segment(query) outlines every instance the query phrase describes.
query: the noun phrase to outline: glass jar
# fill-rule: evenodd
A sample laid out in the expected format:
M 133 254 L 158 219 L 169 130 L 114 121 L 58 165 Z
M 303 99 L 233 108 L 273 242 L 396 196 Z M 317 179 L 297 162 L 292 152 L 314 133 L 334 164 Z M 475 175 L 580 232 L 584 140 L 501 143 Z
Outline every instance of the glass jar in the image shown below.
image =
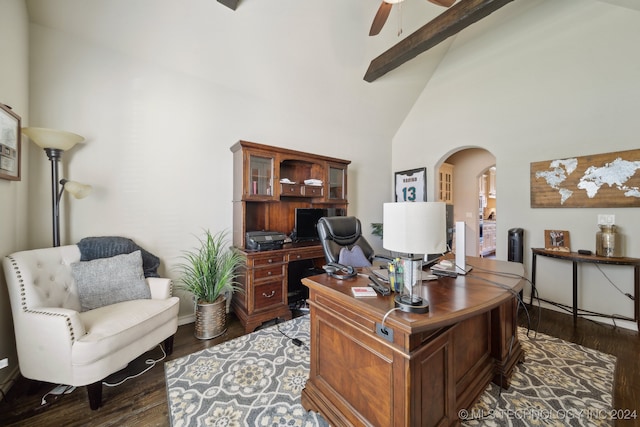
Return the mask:
M 598 226 L 601 230 L 596 233 L 596 255 L 607 257 L 620 257 L 622 247 L 620 237 L 615 229 L 615 225 L 606 225 L 602 224 Z

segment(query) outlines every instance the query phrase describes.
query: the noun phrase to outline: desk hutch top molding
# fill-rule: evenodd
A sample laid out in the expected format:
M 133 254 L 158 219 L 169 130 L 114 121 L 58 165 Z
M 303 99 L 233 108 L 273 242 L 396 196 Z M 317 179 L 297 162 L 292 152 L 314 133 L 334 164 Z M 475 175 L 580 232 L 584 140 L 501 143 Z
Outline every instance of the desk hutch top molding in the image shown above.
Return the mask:
M 324 253 L 319 242 L 285 243 L 282 249 L 263 251 L 253 251 L 245 249 L 245 233 L 249 231 L 276 231 L 288 235 L 294 230 L 296 208 L 327 208 L 340 210 L 345 215 L 347 211 L 347 171 L 350 161 L 245 141 L 239 141 L 230 148 L 233 153 L 233 245 L 246 256 L 246 267 L 239 273 L 238 282 L 243 291 L 234 293 L 231 305 L 247 334 L 263 323 L 275 318 L 290 319 L 292 314 L 289 308 L 289 265 L 294 262 L 313 263 L 316 267 L 324 264 Z M 318 180 L 321 184 L 309 185 L 304 182 L 309 179 Z M 290 183 L 280 183 L 285 177 Z

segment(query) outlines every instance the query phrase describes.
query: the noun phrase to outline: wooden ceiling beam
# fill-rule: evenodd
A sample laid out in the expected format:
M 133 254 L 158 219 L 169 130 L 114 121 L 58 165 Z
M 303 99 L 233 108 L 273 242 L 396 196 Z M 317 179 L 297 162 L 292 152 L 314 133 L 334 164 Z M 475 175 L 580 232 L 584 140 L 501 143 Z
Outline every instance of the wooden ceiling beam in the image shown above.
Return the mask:
M 442 13 L 413 33 L 371 61 L 370 65 L 364 77 L 364 81 L 371 82 L 438 44 L 514 0 L 462 0 Z
M 238 6 L 239 0 L 216 0 L 220 3 L 228 7 L 233 10 L 236 10 L 237 6 Z

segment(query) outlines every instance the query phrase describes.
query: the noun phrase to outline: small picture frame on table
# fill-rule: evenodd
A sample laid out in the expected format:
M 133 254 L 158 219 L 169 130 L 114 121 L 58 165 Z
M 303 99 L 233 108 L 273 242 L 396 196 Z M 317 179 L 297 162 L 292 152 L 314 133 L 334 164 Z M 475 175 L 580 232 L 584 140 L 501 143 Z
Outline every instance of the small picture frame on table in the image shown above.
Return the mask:
M 19 181 L 21 178 L 21 118 L 12 111 L 10 107 L 0 103 L 0 179 Z
M 563 230 L 545 230 L 545 250 L 564 252 L 570 252 L 570 238 L 569 231 Z
M 427 201 L 426 186 L 426 167 L 396 172 L 395 175 L 395 202 L 420 202 Z

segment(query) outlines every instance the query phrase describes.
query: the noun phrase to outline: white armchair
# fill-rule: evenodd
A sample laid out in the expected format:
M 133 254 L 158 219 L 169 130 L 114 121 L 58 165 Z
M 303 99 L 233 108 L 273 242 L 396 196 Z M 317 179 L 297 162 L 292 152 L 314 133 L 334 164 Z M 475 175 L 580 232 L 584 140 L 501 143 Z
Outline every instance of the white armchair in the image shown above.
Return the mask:
M 173 336 L 177 330 L 179 299 L 171 296 L 171 280 L 161 278 L 146 278 L 152 298 L 128 300 L 88 310 L 83 306 L 71 265 L 80 261 L 81 255 L 77 245 L 65 246 L 16 252 L 4 258 L 3 264 L 11 303 L 20 371 L 25 378 L 58 384 L 77 386 L 86 386 L 91 409 L 97 409 L 102 403 L 102 379 L 123 368 L 131 361 L 163 341 L 166 353 L 171 354 L 173 345 Z

